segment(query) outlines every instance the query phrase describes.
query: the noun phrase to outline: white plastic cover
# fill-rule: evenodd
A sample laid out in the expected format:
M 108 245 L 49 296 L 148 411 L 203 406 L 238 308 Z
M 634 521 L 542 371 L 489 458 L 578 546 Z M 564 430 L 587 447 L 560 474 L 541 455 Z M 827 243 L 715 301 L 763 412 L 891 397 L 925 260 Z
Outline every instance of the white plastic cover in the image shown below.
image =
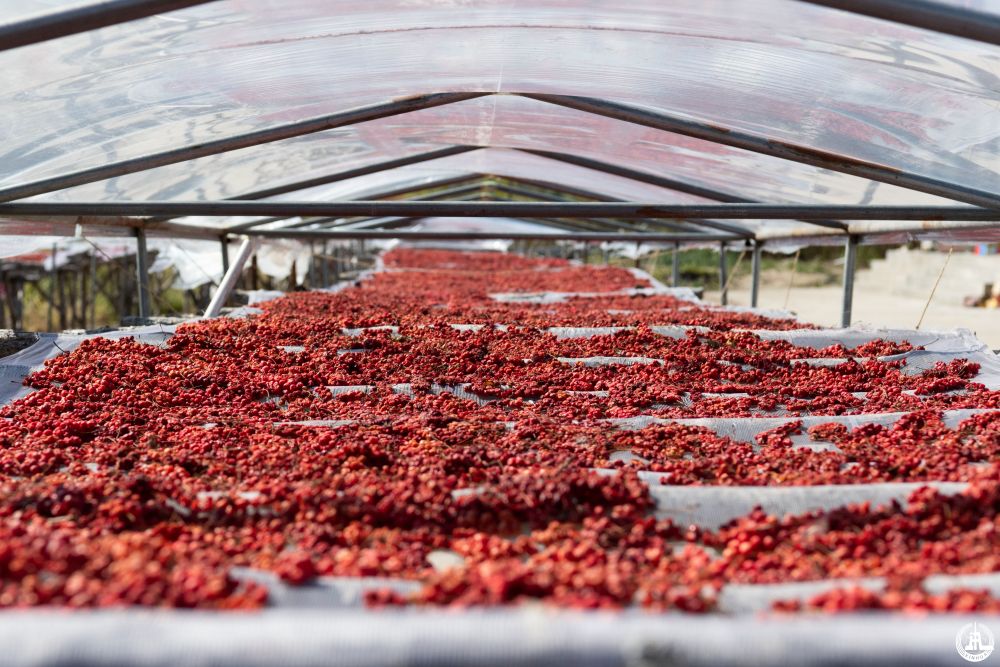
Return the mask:
M 0 185 L 9 185 L 344 110 L 430 92 L 542 93 L 593 96 L 759 135 L 983 190 L 1000 192 L 1000 110 L 996 104 L 1000 55 L 993 46 L 789 0 L 690 0 L 614 3 L 603 0 L 469 0 L 457 3 L 402 0 L 343 0 L 332 7 L 322 0 L 227 0 L 0 53 L 0 77 L 6 93 L 0 118 L 3 170 Z M 928 197 L 836 174 L 504 95 L 392 118 L 105 181 L 43 198 L 144 199 L 212 199 L 294 179 L 332 167 L 373 162 L 458 142 L 484 146 L 526 146 L 582 154 L 719 186 L 746 197 L 776 201 L 851 203 L 924 203 Z M 1 1 L 0 16 L 13 19 L 37 9 L 77 3 Z M 551 179 L 558 180 L 565 169 L 553 166 Z

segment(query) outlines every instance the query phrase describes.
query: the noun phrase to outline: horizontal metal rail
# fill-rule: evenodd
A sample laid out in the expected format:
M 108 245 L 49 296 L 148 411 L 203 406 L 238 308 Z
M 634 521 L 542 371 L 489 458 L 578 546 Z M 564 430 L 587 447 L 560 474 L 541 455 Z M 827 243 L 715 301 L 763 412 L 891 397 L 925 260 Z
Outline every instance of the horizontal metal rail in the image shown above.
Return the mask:
M 250 230 L 245 233 L 253 237 L 309 240 L 336 239 L 365 239 L 444 240 L 551 240 L 630 242 L 673 242 L 686 241 L 690 242 L 736 240 L 731 235 L 711 234 L 631 233 L 607 232 L 554 232 L 550 233 L 538 232 L 464 232 L 393 230 Z
M 925 0 L 799 0 L 801 1 L 898 23 L 996 45 L 1000 45 L 1000 16 L 958 6 Z
M 0 51 L 7 50 L 114 25 L 215 1 L 211 0 L 108 0 L 98 3 L 51 12 L 0 25 Z
M 834 218 L 848 220 L 968 221 L 1000 222 L 1000 211 L 968 206 L 884 206 L 735 204 L 679 205 L 636 202 L 469 202 L 375 201 L 366 200 L 329 202 L 269 201 L 25 202 L 0 203 L 0 216 L 14 217 L 63 216 L 252 216 L 377 217 L 390 216 L 481 217 L 639 218 L 679 219 L 713 218 L 728 219 L 821 219 Z

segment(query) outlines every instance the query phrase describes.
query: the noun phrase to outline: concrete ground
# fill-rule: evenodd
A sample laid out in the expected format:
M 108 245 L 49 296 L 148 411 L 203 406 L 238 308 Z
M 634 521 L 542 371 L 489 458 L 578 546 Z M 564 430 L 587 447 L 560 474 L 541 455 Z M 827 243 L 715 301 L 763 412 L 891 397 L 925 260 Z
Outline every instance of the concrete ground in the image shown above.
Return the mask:
M 971 330 L 992 349 L 1000 351 L 1000 309 L 971 308 L 953 304 L 938 293 L 930 305 L 920 329 L 941 331 L 962 328 Z M 855 291 L 853 314 L 853 323 L 896 328 L 915 328 L 927 298 L 915 298 L 860 288 Z M 796 313 L 800 320 L 823 326 L 840 326 L 841 290 L 839 286 L 821 286 L 817 287 L 793 287 L 788 300 L 788 309 Z M 761 288 L 759 307 L 781 309 L 785 302 L 787 285 L 764 284 Z M 749 282 L 741 282 L 729 289 L 729 304 L 749 306 Z M 719 292 L 706 292 L 704 299 L 709 303 L 719 303 Z

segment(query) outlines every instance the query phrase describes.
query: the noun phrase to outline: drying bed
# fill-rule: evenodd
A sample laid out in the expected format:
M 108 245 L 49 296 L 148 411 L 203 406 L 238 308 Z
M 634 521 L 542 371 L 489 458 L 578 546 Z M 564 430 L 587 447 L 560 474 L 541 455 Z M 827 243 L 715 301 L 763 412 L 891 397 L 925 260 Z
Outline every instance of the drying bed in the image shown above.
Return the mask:
M 879 610 L 884 613 L 1000 613 L 1000 363 L 972 334 L 814 329 L 784 315 L 714 308 L 635 271 L 497 254 L 401 249 L 387 253 L 378 270 L 352 286 L 282 296 L 230 317 L 58 344 L 46 340 L 3 361 L 8 376 L 25 380 L 0 413 L 0 606 L 145 607 L 227 609 L 353 608 L 376 623 L 404 612 L 408 622 L 439 607 L 563 608 L 617 610 L 616 622 L 683 613 L 722 618 L 808 618 L 814 614 Z

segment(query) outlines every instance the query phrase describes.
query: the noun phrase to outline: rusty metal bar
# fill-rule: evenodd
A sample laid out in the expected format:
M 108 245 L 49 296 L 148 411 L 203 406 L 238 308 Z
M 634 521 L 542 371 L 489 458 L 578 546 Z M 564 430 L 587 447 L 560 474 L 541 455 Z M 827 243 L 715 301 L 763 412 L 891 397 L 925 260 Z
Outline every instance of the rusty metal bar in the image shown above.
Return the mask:
M 710 123 L 692 120 L 592 97 L 527 93 L 520 93 L 520 96 L 560 106 L 733 147 L 889 184 L 979 206 L 1000 208 L 1000 194 L 985 191 L 904 171 L 842 155 L 837 155 L 811 147 L 789 143 Z
M 1000 16 L 950 4 L 925 0 L 799 0 L 809 3 L 898 23 L 996 45 L 1000 45 Z
M 144 18 L 185 8 L 209 3 L 216 0 L 108 0 L 88 5 L 32 16 L 25 19 L 0 25 L 0 51 L 16 48 Z

